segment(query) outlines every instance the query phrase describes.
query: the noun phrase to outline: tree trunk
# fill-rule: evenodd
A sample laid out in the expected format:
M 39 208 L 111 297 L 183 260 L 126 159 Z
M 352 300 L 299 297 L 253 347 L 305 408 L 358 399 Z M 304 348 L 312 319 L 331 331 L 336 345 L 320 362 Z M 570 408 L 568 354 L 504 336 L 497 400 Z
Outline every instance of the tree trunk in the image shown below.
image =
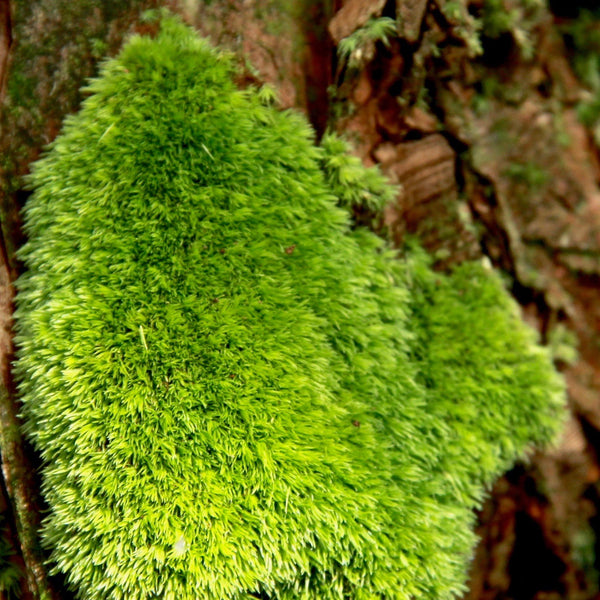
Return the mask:
M 402 188 L 396 202 L 382 215 L 385 226 L 398 245 L 408 235 L 418 236 L 444 270 L 463 260 L 488 258 L 504 274 L 527 319 L 551 348 L 568 382 L 571 416 L 559 447 L 537 455 L 498 481 L 479 517 L 480 543 L 473 562 L 469 598 L 589 598 L 599 593 L 597 550 L 600 546 L 600 467 L 596 450 L 600 447 L 600 304 L 596 298 L 600 279 L 600 90 L 592 72 L 600 68 L 600 14 L 591 12 L 595 3 L 575 2 L 523 0 L 211 0 L 78 0 L 33 0 L 29 3 L 0 0 L 0 148 L 0 212 L 2 224 L 0 295 L 1 444 L 5 485 L 13 507 L 4 516 L 14 526 L 27 585 L 33 598 L 51 597 L 34 533 L 39 521 L 35 475 L 19 430 L 18 407 L 10 377 L 12 284 L 20 269 L 15 253 L 22 241 L 19 211 L 28 193 L 21 180 L 44 146 L 57 136 L 63 117 L 78 109 L 84 80 L 95 73 L 100 58 L 115 53 L 128 33 L 145 30 L 144 9 L 167 6 L 217 44 L 230 48 L 239 58 L 239 85 L 269 83 L 277 89 L 282 107 L 306 112 L 319 136 L 329 127 L 352 138 L 358 155 L 368 164 L 377 163 Z M 356 214 L 358 219 L 370 223 L 369 215 Z

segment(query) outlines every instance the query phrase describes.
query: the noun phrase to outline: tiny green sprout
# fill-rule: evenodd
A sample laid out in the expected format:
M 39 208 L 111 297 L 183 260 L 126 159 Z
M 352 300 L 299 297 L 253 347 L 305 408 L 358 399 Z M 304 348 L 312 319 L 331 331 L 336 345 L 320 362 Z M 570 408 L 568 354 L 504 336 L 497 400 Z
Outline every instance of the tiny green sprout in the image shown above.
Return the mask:
M 566 364 L 571 365 L 576 363 L 578 359 L 578 339 L 576 334 L 562 323 L 559 323 L 550 329 L 548 336 L 548 345 L 553 358 Z
M 600 30 L 598 26 L 600 15 L 597 11 L 581 10 L 577 18 L 560 27 L 568 40 L 569 46 L 573 47 L 572 63 L 576 73 L 586 88 L 577 107 L 578 116 L 581 122 L 591 129 L 597 145 L 600 146 Z
M 358 157 L 352 155 L 349 143 L 342 138 L 328 131 L 324 136 L 321 142 L 323 153 L 321 164 L 329 185 L 336 196 L 340 205 L 349 209 L 353 207 L 361 207 L 380 213 L 386 206 L 392 202 L 399 192 L 399 186 L 392 186 L 378 168 L 366 168 Z
M 531 188 L 537 189 L 546 185 L 549 180 L 549 174 L 544 168 L 532 161 L 528 161 L 526 162 L 513 162 L 508 165 L 505 170 L 505 175 L 513 179 L 514 181 L 522 183 Z
M 6 600 L 13 600 L 21 597 L 21 583 L 24 575 L 20 567 L 14 562 L 14 549 L 6 537 L 0 537 L 0 591 L 2 594 L 2 598 L 6 598 Z M 4 525 L 4 517 L 0 514 L 0 524 Z
M 161 17 L 161 15 L 164 15 L 164 12 L 159 9 L 146 9 L 141 13 L 140 18 L 141 23 L 156 23 Z
M 338 55 L 341 60 L 347 62 L 350 68 L 356 68 L 371 58 L 370 53 L 369 46 L 377 42 L 382 42 L 385 46 L 389 46 L 391 37 L 397 36 L 397 28 L 395 20 L 389 17 L 370 18 L 366 24 L 361 27 L 348 36 L 340 40 L 338 47 Z
M 262 104 L 269 106 L 278 104 L 279 100 L 277 92 L 274 87 L 268 84 L 263 84 L 259 89 L 257 93 L 257 97 Z

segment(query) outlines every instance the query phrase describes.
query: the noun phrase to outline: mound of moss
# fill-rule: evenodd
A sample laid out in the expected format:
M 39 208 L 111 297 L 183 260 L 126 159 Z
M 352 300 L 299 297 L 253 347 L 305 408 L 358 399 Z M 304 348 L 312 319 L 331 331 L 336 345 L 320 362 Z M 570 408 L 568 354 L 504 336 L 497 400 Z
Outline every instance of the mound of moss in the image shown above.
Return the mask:
M 263 105 L 260 92 L 234 88 L 231 61 L 173 18 L 165 18 L 155 39 L 135 36 L 89 87 L 91 94 L 32 172 L 33 194 L 26 207 L 27 242 L 20 253 L 28 269 L 18 282 L 17 369 L 27 432 L 43 459 L 43 492 L 50 509 L 42 532 L 55 570 L 64 574 L 78 597 L 88 599 L 370 599 L 452 598 L 461 592 L 473 541 L 472 514 L 489 482 L 531 446 L 552 440 L 559 425 L 564 390 L 547 354 L 538 347 L 497 278 L 478 265 L 466 265 L 451 275 L 434 274 L 424 254 L 414 250 L 402 260 L 371 232 L 353 226 L 343 205 L 361 198 L 371 207 L 390 194 L 380 175 L 345 157 L 342 144 L 331 138 L 319 149 L 304 118 Z

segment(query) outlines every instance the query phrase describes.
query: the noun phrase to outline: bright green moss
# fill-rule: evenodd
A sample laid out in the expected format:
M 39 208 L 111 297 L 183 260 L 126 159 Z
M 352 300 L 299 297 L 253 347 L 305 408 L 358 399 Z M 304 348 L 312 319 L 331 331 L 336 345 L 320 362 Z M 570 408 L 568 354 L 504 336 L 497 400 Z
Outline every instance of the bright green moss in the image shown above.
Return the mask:
M 321 146 L 324 151 L 321 161 L 328 185 L 336 197 L 339 205 L 349 208 L 358 207 L 380 213 L 387 205 L 393 201 L 397 193 L 396 188 L 381 174 L 377 168 L 365 168 L 358 157 L 351 154 L 348 144 L 342 139 L 332 134 L 326 134 L 321 141 Z
M 522 324 L 517 305 L 505 291 L 499 277 L 480 263 L 464 263 L 449 276 L 432 272 L 417 250 L 410 273 L 412 281 L 411 306 L 412 323 L 418 333 L 413 353 L 421 365 L 420 381 L 427 387 L 428 411 L 438 416 L 447 429 L 441 434 L 448 442 L 443 460 L 449 477 L 465 502 L 478 502 L 483 492 L 503 470 L 509 469 L 531 444 L 533 431 L 536 440 L 552 440 L 560 419 L 564 391 L 562 380 L 550 366 L 547 350 L 538 346 L 535 332 Z
M 90 86 L 92 94 L 33 171 L 34 193 L 26 209 L 27 243 L 20 254 L 29 269 L 19 282 L 17 319 L 19 355 L 17 367 L 28 433 L 44 459 L 44 493 L 50 508 L 43 533 L 56 570 L 64 573 L 79 597 L 89 599 L 376 599 L 451 598 L 461 592 L 472 543 L 472 510 L 487 483 L 531 444 L 549 441 L 557 428 L 561 391 L 549 359 L 534 343 L 497 281 L 469 266 L 449 277 L 432 274 L 423 255 L 402 263 L 373 233 L 351 229 L 347 212 L 337 206 L 335 191 L 344 202 L 378 193 L 379 178 L 341 160 L 334 140 L 326 150 L 315 148 L 309 126 L 302 117 L 261 105 L 256 91 L 237 91 L 232 83 L 230 61 L 173 19 L 166 19 L 156 40 L 135 37 Z M 350 181 L 339 169 L 350 168 Z

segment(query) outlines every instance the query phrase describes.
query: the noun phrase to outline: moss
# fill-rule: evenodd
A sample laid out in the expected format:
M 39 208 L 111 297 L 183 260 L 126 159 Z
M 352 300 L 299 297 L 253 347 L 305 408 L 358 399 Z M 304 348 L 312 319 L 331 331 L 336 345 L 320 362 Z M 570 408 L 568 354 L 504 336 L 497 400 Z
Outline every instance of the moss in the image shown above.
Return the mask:
M 381 213 L 386 206 L 394 200 L 398 191 L 381 173 L 378 168 L 365 169 L 359 158 L 351 154 L 349 144 L 339 137 L 330 133 L 325 135 L 321 142 L 321 146 L 324 151 L 321 161 L 321 166 L 327 178 L 327 182 L 337 199 L 339 204 L 349 209 L 359 207 L 374 213 Z
M 13 600 L 21 597 L 22 587 L 21 587 L 23 576 L 21 569 L 14 561 L 16 553 L 9 537 L 9 533 L 4 523 L 5 515 L 0 513 L 0 591 L 7 600 Z
M 592 130 L 596 144 L 600 147 L 600 35 L 599 30 L 600 12 L 596 11 L 581 10 L 577 18 L 567 22 L 561 28 L 571 54 L 571 61 L 575 71 L 582 82 L 588 89 L 588 94 L 577 104 L 578 115 L 582 123 Z
M 550 174 L 542 167 L 532 161 L 526 162 L 513 162 L 508 165 L 503 174 L 517 182 L 524 184 L 528 188 L 541 188 L 547 185 L 550 179 Z
M 578 339 L 576 334 L 561 323 L 557 323 L 548 333 L 548 345 L 554 360 L 571 366 L 577 362 L 579 357 L 578 346 Z
M 549 442 L 558 427 L 563 390 L 546 352 L 537 347 L 497 279 L 471 264 L 450 276 L 434 275 L 423 253 L 412 251 L 403 262 L 374 234 L 352 226 L 347 211 L 336 203 L 390 195 L 379 176 L 342 160 L 334 141 L 326 151 L 315 146 L 312 132 L 303 117 L 262 104 L 258 90 L 239 91 L 233 86 L 230 60 L 170 17 L 155 40 L 136 36 L 90 85 L 91 95 L 33 171 L 34 193 L 26 208 L 27 243 L 20 254 L 29 269 L 18 282 L 17 336 L 19 385 L 29 436 L 44 459 L 43 486 L 49 509 L 43 532 L 54 564 L 82 599 L 168 599 L 223 598 L 317 599 L 450 598 L 461 593 L 472 544 L 472 513 L 489 481 L 533 443 Z
M 348 36 L 340 40 L 338 47 L 338 55 L 340 60 L 343 64 L 347 64 L 349 69 L 358 70 L 367 61 L 372 59 L 374 54 L 374 44 L 379 42 L 388 48 L 390 44 L 390 39 L 397 35 L 397 28 L 396 21 L 389 17 L 370 18 L 364 25 L 356 30 Z
M 522 324 L 519 310 L 515 302 L 505 291 L 501 280 L 484 263 L 470 262 L 459 266 L 449 275 L 437 274 L 421 266 L 414 269 L 414 281 L 411 297 L 412 320 L 417 330 L 416 355 L 421 364 L 421 380 L 428 390 L 428 410 L 437 414 L 447 429 L 444 436 L 448 444 L 445 460 L 447 468 L 464 498 L 479 501 L 483 490 L 492 483 L 499 471 L 509 469 L 527 446 L 532 429 L 545 440 L 551 438 L 556 428 L 556 410 L 537 412 L 536 408 L 550 402 L 556 409 L 561 393 L 561 380 L 549 367 L 547 351 L 537 346 L 537 334 Z
M 545 0 L 486 0 L 476 5 L 466 0 L 447 0 L 439 5 L 442 13 L 452 27 L 454 35 L 463 41 L 472 56 L 485 55 L 492 61 L 497 60 L 493 53 L 498 51 L 494 46 L 494 42 L 505 36 L 515 44 L 523 58 L 527 60 L 531 59 L 535 51 L 536 39 L 536 30 L 543 21 L 547 12 Z

